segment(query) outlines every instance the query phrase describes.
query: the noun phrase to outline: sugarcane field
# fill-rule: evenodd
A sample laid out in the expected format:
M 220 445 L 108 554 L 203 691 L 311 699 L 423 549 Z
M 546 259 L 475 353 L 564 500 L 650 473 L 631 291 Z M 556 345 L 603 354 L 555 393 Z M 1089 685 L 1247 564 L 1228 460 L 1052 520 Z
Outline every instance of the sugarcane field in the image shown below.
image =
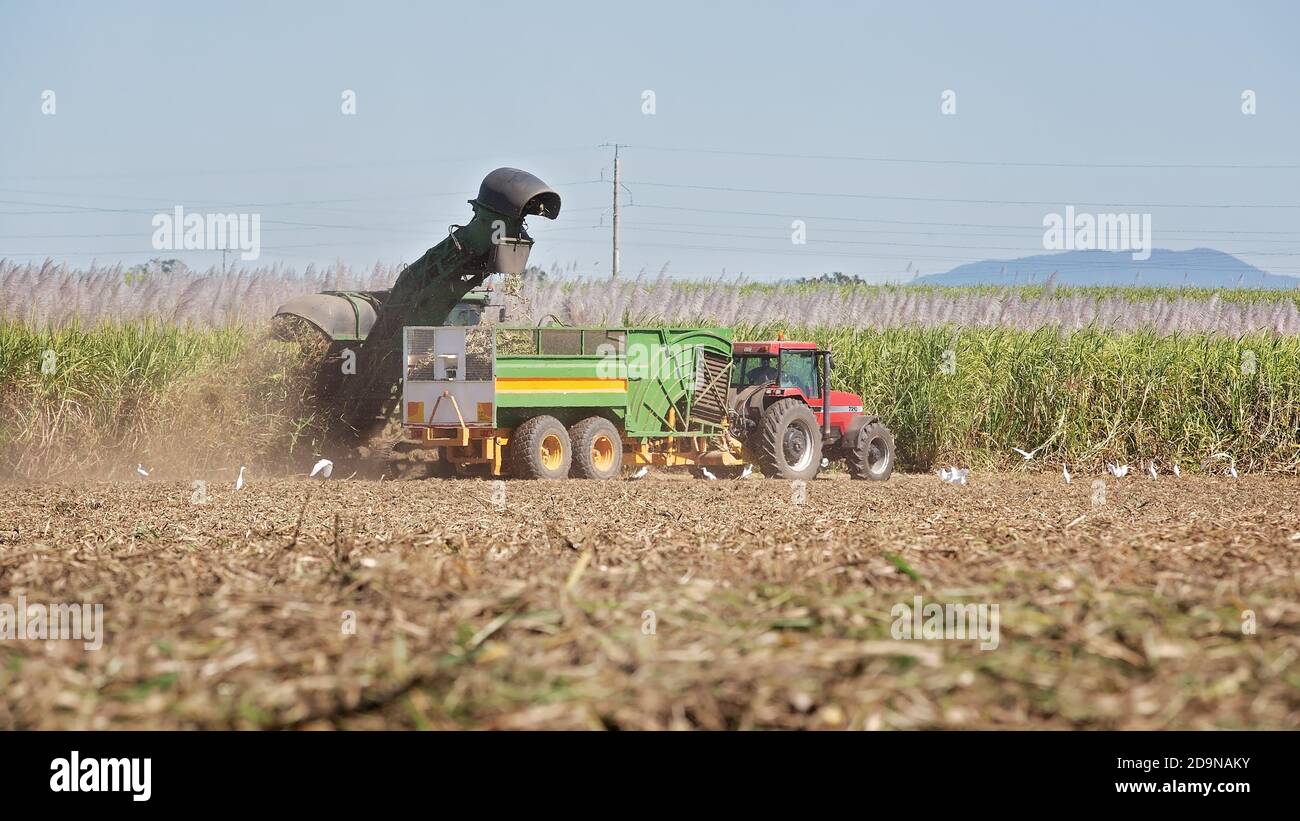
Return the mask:
M 537 812 L 541 799 L 672 811 L 704 794 L 728 812 L 780 813 L 834 788 L 904 788 L 929 812 L 995 788 L 1022 807 L 1135 805 L 1138 792 L 1196 797 L 1219 812 L 1286 800 L 1292 732 L 1300 730 L 1300 263 L 1296 8 L 1283 2 L 1061 6 L 962 3 L 554 4 L 128 2 L 106 6 L 0 3 L 0 596 L 0 749 L 14 808 L 373 812 L 380 803 L 467 803 Z

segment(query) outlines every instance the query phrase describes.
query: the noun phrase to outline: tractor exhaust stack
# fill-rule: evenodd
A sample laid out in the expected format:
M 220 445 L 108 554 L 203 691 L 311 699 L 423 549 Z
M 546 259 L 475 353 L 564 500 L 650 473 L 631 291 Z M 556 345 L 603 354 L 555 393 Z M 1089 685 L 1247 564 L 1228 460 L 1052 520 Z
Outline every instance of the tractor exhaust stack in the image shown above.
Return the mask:
M 831 402 L 830 373 L 832 366 L 831 353 L 829 350 L 822 352 L 821 394 L 822 412 L 822 435 L 823 441 L 829 440 L 832 434 L 831 415 Z

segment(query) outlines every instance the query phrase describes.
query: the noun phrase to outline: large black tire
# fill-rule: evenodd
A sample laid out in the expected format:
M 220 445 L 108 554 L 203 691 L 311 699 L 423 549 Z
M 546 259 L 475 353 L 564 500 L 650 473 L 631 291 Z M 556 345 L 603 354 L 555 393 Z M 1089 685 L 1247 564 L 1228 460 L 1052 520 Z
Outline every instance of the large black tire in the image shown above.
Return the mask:
M 513 431 L 508 445 L 510 463 L 513 475 L 517 478 L 547 480 L 562 479 L 568 476 L 572 461 L 572 446 L 568 431 L 555 417 L 544 415 L 527 420 Z
M 573 449 L 571 476 L 582 479 L 603 480 L 618 478 L 621 474 L 622 464 L 622 441 L 616 426 L 606 418 L 596 416 L 581 420 L 568 430 Z
M 855 444 L 847 452 L 847 466 L 852 478 L 874 481 L 885 481 L 890 478 L 894 464 L 895 450 L 892 434 L 886 426 L 879 422 L 870 422 L 862 428 Z
M 792 480 L 811 480 L 817 475 L 821 461 L 822 439 L 814 414 L 807 405 L 796 399 L 783 399 L 770 406 L 764 413 L 752 440 L 757 463 L 766 477 Z

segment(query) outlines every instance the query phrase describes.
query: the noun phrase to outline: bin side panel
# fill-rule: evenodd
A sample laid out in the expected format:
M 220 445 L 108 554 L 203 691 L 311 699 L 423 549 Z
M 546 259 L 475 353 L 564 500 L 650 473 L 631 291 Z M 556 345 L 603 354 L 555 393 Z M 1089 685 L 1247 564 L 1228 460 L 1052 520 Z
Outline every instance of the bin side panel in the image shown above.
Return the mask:
M 496 366 L 496 403 L 500 413 L 499 424 L 504 427 L 515 426 L 527 418 L 544 413 L 555 416 L 567 424 L 587 416 L 602 415 L 618 422 L 622 420 L 627 400 L 627 382 L 622 357 L 576 355 L 498 355 Z
M 627 329 L 627 363 L 628 383 L 627 434 L 634 437 L 680 434 L 707 434 L 717 432 L 719 425 L 698 420 L 693 413 L 697 392 L 707 386 L 705 352 L 731 360 L 731 331 L 724 328 L 669 328 L 665 329 Z

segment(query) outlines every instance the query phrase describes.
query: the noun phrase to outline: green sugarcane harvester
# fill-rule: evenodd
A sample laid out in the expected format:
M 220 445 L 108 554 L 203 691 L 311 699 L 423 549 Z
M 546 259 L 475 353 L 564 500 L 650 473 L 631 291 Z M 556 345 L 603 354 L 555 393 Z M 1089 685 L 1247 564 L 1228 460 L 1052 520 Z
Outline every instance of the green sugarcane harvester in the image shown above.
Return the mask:
M 363 442 L 383 426 L 398 398 L 401 375 L 402 328 L 407 325 L 443 324 L 464 298 L 493 274 L 522 274 L 533 242 L 524 225 L 525 216 L 559 217 L 561 197 L 535 175 L 514 168 L 500 168 L 484 177 L 477 198 L 469 201 L 474 215 L 467 225 L 450 227 L 447 237 L 402 271 L 390 291 L 326 292 L 296 298 L 279 307 L 275 316 L 283 328 L 301 327 L 301 320 L 325 335 L 329 347 L 318 378 L 318 396 L 335 404 L 354 441 Z M 355 374 L 345 371 L 344 351 L 355 351 Z
M 484 306 L 473 292 L 492 274 L 522 274 L 533 242 L 523 226 L 527 215 L 556 219 L 561 198 L 535 175 L 505 167 L 488 174 L 471 204 L 475 217 L 402 271 L 391 291 L 335 291 L 295 298 L 278 309 L 276 317 L 287 336 L 304 328 L 326 340 L 316 395 L 338 408 L 356 444 L 364 443 L 387 423 L 399 405 L 406 447 L 436 451 L 438 468 L 449 473 L 478 467 L 491 475 L 538 479 L 618 477 L 624 465 L 691 466 L 708 475 L 739 474 L 748 463 L 757 464 L 765 475 L 789 479 L 813 479 L 828 458 L 844 458 L 854 479 L 886 480 L 893 470 L 893 437 L 878 417 L 864 415 L 860 396 L 830 390 L 831 353 L 810 342 L 775 341 L 735 343 L 726 328 L 545 327 L 531 328 L 477 325 Z M 359 348 L 353 373 L 343 367 L 353 348 Z

